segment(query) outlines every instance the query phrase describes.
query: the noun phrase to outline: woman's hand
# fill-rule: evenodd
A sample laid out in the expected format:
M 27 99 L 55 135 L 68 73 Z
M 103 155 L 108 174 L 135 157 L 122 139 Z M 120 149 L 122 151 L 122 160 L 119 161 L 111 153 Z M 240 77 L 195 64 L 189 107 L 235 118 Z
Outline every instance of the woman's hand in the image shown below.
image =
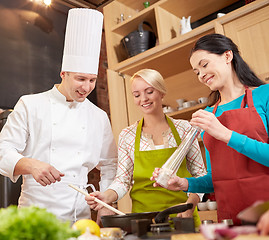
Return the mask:
M 100 204 L 93 200 L 96 198 L 100 199 L 100 200 L 104 201 L 104 193 L 97 191 L 94 192 L 90 193 L 89 195 L 85 197 L 85 199 L 87 202 L 87 203 L 90 207 L 92 209 L 96 211 L 101 210 L 99 209 L 103 208 L 103 205 Z
M 104 207 L 102 208 L 99 210 L 98 210 L 96 222 L 98 225 L 101 225 L 102 221 L 101 223 L 101 218 L 102 216 L 111 215 L 115 215 L 115 212 L 114 212 L 107 208 Z
M 188 180 L 184 178 L 181 178 L 177 176 L 173 176 L 168 182 L 168 186 L 167 188 L 168 190 L 177 191 L 182 191 L 180 190 L 187 191 L 188 189 Z M 157 178 L 160 171 L 160 168 L 155 168 L 155 169 L 151 178 L 149 179 L 155 182 Z M 152 184 L 155 187 L 162 187 L 156 182 Z
M 90 207 L 92 209 L 96 211 L 97 211 L 103 208 L 103 205 L 99 203 L 98 203 L 93 199 L 96 198 L 97 198 L 102 201 L 108 204 L 111 204 L 116 201 L 118 197 L 117 193 L 113 190 L 112 189 L 108 189 L 104 192 L 101 192 L 97 191 L 90 193 L 87 197 L 86 195 L 85 199 Z
M 260 234 L 263 235 L 269 235 L 269 210 L 267 210 L 260 218 L 258 222 L 257 227 L 260 231 Z
M 232 133 L 232 131 L 227 128 L 219 122 L 219 121 L 214 114 L 201 109 L 192 114 L 191 125 L 197 126 L 199 127 L 215 138 L 226 143 L 228 143 L 231 137 Z
M 193 205 L 192 209 L 190 209 L 184 212 L 180 213 L 177 214 L 177 217 L 188 218 L 193 216 L 193 213 L 198 203 L 199 201 L 200 203 L 200 197 L 195 193 L 190 193 L 186 203 L 192 203 Z

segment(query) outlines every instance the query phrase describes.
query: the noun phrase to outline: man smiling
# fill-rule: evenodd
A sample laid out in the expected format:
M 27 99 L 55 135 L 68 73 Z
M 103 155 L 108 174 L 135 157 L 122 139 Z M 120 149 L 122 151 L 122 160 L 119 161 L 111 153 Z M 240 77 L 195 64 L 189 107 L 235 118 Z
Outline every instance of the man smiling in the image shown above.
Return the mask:
M 37 94 L 22 96 L 9 116 L 0 136 L 0 174 L 7 176 L 14 182 L 23 174 L 22 192 L 19 201 L 19 206 L 35 205 L 46 208 L 61 219 L 73 222 L 83 218 L 90 218 L 90 209 L 83 196 L 67 186 L 71 183 L 83 189 L 87 188 L 88 174 L 93 168 L 98 167 L 101 172 L 100 190 L 104 191 L 113 180 L 116 172 L 117 150 L 107 114 L 88 100 L 87 97 L 95 88 L 98 70 L 102 30 L 103 16 L 100 12 L 90 9 L 71 9 L 68 15 L 61 75 L 62 80 L 60 84 L 56 84 L 51 90 Z

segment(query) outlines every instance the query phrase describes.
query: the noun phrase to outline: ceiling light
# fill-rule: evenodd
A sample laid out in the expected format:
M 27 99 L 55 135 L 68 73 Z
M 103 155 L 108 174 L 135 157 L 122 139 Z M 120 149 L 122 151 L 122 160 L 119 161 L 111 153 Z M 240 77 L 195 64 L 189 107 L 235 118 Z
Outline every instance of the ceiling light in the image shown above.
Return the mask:
M 48 6 L 51 4 L 51 0 L 43 0 L 44 4 Z

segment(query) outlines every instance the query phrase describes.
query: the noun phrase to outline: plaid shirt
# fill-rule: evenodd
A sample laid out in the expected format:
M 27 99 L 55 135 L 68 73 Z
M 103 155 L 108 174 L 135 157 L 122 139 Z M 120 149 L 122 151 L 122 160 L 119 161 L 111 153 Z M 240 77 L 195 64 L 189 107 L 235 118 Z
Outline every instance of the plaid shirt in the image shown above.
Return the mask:
M 118 166 L 116 178 L 110 186 L 109 189 L 112 189 L 118 193 L 118 199 L 121 199 L 129 190 L 133 183 L 134 156 L 135 140 L 137 127 L 139 122 L 137 121 L 136 123 L 122 130 L 119 136 L 118 151 Z M 196 140 L 189 151 L 186 157 L 187 163 L 187 168 L 190 174 L 194 177 L 199 177 L 205 175 L 206 171 L 200 149 L 199 145 L 197 140 Z M 171 119 L 177 130 L 181 139 L 185 137 L 189 131 L 191 127 L 188 121 L 184 120 L 177 120 L 171 118 Z M 142 132 L 141 136 L 140 145 L 140 151 L 152 150 L 156 149 L 153 143 L 151 136 Z M 170 128 L 165 132 L 163 134 L 164 148 L 168 148 L 177 147 L 176 141 Z M 200 199 L 203 194 L 201 196 L 199 193 Z

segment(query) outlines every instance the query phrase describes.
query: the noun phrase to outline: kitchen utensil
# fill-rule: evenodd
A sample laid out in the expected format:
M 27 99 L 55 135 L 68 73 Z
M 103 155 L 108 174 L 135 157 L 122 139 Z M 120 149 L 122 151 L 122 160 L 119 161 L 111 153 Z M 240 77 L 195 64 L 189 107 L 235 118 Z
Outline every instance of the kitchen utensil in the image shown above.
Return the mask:
M 150 6 L 150 2 L 149 1 L 145 1 L 144 3 L 143 1 L 144 8 L 146 8 Z
M 109 209 L 117 214 L 122 215 L 126 215 L 126 214 L 113 207 L 106 203 L 95 197 L 94 200 L 95 201 L 98 203 L 99 203 L 105 207 Z M 75 186 L 71 184 L 69 184 L 69 188 L 70 187 L 81 193 L 86 196 L 90 195 L 86 192 Z
M 191 25 L 191 21 L 190 23 L 191 16 L 189 16 L 186 18 L 183 16 L 181 20 L 180 19 L 181 25 L 181 34 L 184 34 L 192 30 Z
M 149 26 L 152 30 L 152 26 L 148 22 L 144 21 L 139 24 L 138 29 L 138 30 L 132 32 L 125 36 L 121 41 L 121 43 L 125 49 L 128 55 L 128 57 L 131 57 L 143 52 L 155 46 L 156 42 L 156 37 L 153 31 L 148 31 L 143 29 L 143 25 Z
M 220 222 L 227 224 L 229 226 L 233 226 L 233 220 L 231 219 L 224 219 Z
M 208 102 L 208 98 L 206 97 L 202 97 L 198 98 L 198 103 L 200 104 L 207 103 Z
M 201 131 L 201 129 L 197 127 L 192 127 L 186 136 L 182 141 L 181 143 L 175 151 L 170 157 L 164 164 L 161 168 L 158 177 L 157 176 L 156 182 L 160 185 L 166 188 L 167 188 L 169 179 L 175 175 L 179 168 L 182 162 L 189 150 L 192 144 L 199 135 Z
M 209 224 L 213 224 L 214 223 L 213 220 L 202 220 L 202 224 L 206 224 L 204 225 Z
M 184 102 L 182 106 L 183 108 L 187 108 L 191 107 L 191 102 L 189 101 L 185 102 Z
M 176 103 L 177 102 L 179 108 L 183 107 L 183 103 L 185 102 L 185 99 L 176 99 Z
M 193 207 L 193 204 L 189 203 L 187 204 L 182 204 L 178 205 L 168 208 L 163 211 L 159 212 L 148 212 L 132 213 L 128 213 L 125 215 L 109 215 L 103 216 L 101 217 L 102 225 L 105 227 L 120 227 L 120 228 L 128 233 L 132 233 L 132 227 L 131 220 L 147 219 L 151 220 L 150 223 L 154 222 L 156 223 L 160 223 L 165 222 L 168 220 L 168 216 L 171 214 L 183 212 Z
M 265 202 L 256 203 L 249 207 L 245 209 L 238 213 L 237 218 L 241 220 L 242 221 L 250 223 L 257 223 L 261 215 L 268 210 L 269 210 L 269 201 L 265 201 Z
M 200 202 L 197 204 L 198 210 L 203 211 L 204 211 L 208 210 L 207 203 L 208 202 Z
M 206 202 L 208 210 L 216 210 L 217 208 L 217 202 L 215 201 L 208 201 Z
M 180 233 L 193 233 L 195 232 L 195 228 L 194 221 L 193 217 L 187 218 L 176 217 L 172 219 L 174 220 L 173 221 L 175 229 Z

